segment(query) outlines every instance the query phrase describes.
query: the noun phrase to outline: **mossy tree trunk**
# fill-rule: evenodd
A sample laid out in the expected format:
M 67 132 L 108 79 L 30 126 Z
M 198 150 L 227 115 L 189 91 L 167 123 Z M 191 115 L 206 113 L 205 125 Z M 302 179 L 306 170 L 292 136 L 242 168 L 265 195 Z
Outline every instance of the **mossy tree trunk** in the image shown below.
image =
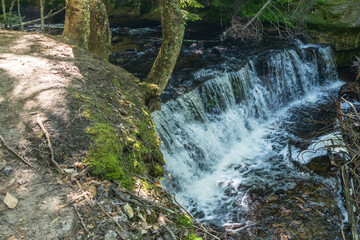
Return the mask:
M 102 0 L 66 0 L 66 8 L 65 23 L 63 35 L 78 42 L 81 47 L 88 49 L 94 53 L 99 57 L 106 57 L 110 53 L 111 35 L 108 18 L 105 6 Z
M 66 8 L 65 21 L 63 35 L 71 39 L 76 41 L 80 46 L 87 49 L 89 40 L 90 28 L 90 0 L 66 0 Z
M 41 32 L 45 33 L 44 32 L 44 6 L 43 1 L 45 0 L 40 0 L 40 10 L 41 26 Z
M 5 28 L 7 28 L 7 22 L 6 11 L 5 0 L 1 0 L 2 7 L 3 17 L 5 25 Z
M 90 0 L 90 33 L 89 38 L 88 49 L 100 57 L 106 57 L 110 54 L 111 38 L 111 33 L 109 25 L 108 15 L 107 14 L 106 7 L 102 0 Z
M 21 13 L 21 9 L 20 0 L 17 0 L 18 13 L 20 25 L 21 30 L 24 30 L 23 25 Z
M 157 85 L 156 96 L 149 96 L 150 98 L 154 98 L 158 97 L 165 88 L 170 78 L 174 68 L 181 49 L 181 47 L 183 40 L 185 27 L 182 12 L 181 14 L 180 4 L 179 0 L 159 0 L 159 6 L 161 15 L 162 33 L 163 38 L 161 47 L 157 57 L 153 65 L 151 70 L 147 76 L 146 83 Z M 149 98 L 147 101 L 147 105 L 152 109 L 153 102 Z

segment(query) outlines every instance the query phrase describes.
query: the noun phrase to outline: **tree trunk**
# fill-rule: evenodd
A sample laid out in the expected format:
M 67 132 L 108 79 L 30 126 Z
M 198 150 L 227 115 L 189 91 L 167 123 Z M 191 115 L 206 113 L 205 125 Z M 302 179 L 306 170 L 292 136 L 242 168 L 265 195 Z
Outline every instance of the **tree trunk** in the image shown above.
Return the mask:
M 18 13 L 20 25 L 21 30 L 24 30 L 23 25 L 22 19 L 21 12 L 20 0 L 17 0 L 18 9 Z
M 161 16 L 162 34 L 163 38 L 161 47 L 158 55 L 153 65 L 151 70 L 147 76 L 146 83 L 153 84 L 157 85 L 158 88 L 156 93 L 159 97 L 161 93 L 165 88 L 170 78 L 176 63 L 178 56 L 180 52 L 185 30 L 184 22 L 182 13 L 181 13 L 179 0 L 159 0 L 159 4 Z
M 12 27 L 12 17 L 14 5 L 16 0 L 13 0 L 11 4 L 9 9 L 9 13 L 7 17 L 9 20 L 9 29 L 13 28 Z
M 89 40 L 90 30 L 90 0 L 66 0 L 66 8 L 65 21 L 63 35 L 75 41 L 82 47 L 87 49 Z
M 7 28 L 7 22 L 6 11 L 5 0 L 1 0 L 2 5 L 3 17 L 5 25 L 5 28 Z
M 88 47 L 89 50 L 99 57 L 107 57 L 111 53 L 110 49 L 111 45 L 111 34 L 108 17 L 105 5 L 102 0 L 90 0 L 90 31 Z
M 106 57 L 110 54 L 111 39 L 111 35 L 108 18 L 105 6 L 102 0 L 66 0 L 66 8 L 65 23 L 63 35 L 78 42 L 81 47 L 88 49 L 94 53 L 99 57 Z
M 40 0 L 40 10 L 41 26 L 41 32 L 44 33 L 44 10 L 43 1 L 45 0 Z

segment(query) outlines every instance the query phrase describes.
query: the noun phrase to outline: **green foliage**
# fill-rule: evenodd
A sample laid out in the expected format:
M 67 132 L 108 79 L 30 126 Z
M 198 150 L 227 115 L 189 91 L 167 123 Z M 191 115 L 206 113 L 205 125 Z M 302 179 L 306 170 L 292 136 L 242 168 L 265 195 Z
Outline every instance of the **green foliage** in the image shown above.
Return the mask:
M 192 231 L 188 236 L 188 239 L 191 240 L 202 240 L 202 238 L 201 237 L 197 237 Z
M 204 6 L 195 0 L 181 0 L 180 2 L 180 6 L 183 8 L 204 8 Z
M 190 217 L 187 215 L 181 216 L 183 215 L 179 215 L 176 221 L 177 224 L 181 226 L 188 227 L 192 227 L 193 225 L 193 223 Z
M 200 17 L 198 14 L 194 14 L 189 12 L 185 10 L 182 10 L 183 17 L 185 21 L 189 21 L 194 22 L 202 19 Z
M 184 9 L 194 8 L 192 9 L 200 8 L 204 8 L 204 5 L 200 4 L 198 1 L 194 0 L 180 0 L 180 5 L 182 9 L 181 12 L 182 10 L 183 17 L 185 21 L 192 21 L 192 22 L 196 21 L 201 20 L 200 16 L 197 14 L 192 13 Z
M 267 22 L 274 25 L 278 25 L 281 24 L 285 26 L 290 28 L 294 28 L 294 25 L 291 20 L 292 15 L 291 12 L 292 0 L 274 0 L 262 13 L 259 17 L 259 20 L 265 23 Z M 241 5 L 239 13 L 240 16 L 249 17 L 253 17 L 265 4 L 268 0 L 241 0 Z

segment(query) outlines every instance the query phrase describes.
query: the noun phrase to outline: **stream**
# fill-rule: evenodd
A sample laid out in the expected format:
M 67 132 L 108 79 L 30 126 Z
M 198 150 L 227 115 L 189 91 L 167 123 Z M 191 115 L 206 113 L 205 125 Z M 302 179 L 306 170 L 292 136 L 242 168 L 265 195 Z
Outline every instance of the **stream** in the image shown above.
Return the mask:
M 347 215 L 343 205 L 340 180 L 337 169 L 330 164 L 326 149 L 326 142 L 339 141 L 336 125 L 336 113 L 333 97 L 344 82 L 339 79 L 331 47 L 308 44 L 296 40 L 292 42 L 278 41 L 243 46 L 225 45 L 209 41 L 186 41 L 172 78 L 162 97 L 162 110 L 152 114 L 156 129 L 163 143 L 162 148 L 166 162 L 165 188 L 176 196 L 177 200 L 201 222 L 221 231 L 225 231 L 235 239 L 341 239 L 340 226 L 340 216 L 347 232 Z M 145 77 L 155 57 L 160 43 L 157 38 L 161 32 L 158 27 L 131 29 L 119 28 L 112 31 L 122 36 L 117 51 L 110 60 L 137 74 L 141 78 Z

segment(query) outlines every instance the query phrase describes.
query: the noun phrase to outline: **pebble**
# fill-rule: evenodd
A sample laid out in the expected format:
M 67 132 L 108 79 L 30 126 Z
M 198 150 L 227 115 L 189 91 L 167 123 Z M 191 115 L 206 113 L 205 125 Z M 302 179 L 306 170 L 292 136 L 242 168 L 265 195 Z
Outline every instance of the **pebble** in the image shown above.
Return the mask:
M 6 166 L 6 161 L 4 160 L 0 160 L 0 170 L 3 170 Z
M 109 230 L 106 234 L 104 239 L 107 240 L 114 240 L 118 239 L 115 237 L 117 237 L 117 233 L 115 231 L 111 230 Z
M 6 176 L 10 176 L 13 170 L 10 166 L 7 166 L 3 168 L 2 171 Z

